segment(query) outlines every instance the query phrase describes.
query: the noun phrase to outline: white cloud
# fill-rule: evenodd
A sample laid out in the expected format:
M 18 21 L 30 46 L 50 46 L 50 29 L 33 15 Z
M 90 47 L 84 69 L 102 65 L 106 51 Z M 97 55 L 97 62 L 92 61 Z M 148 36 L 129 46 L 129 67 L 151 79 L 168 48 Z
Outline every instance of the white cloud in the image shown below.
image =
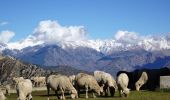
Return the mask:
M 126 31 L 118 31 L 115 35 L 115 39 L 117 42 L 130 43 L 135 43 L 141 40 L 142 38 L 142 36 L 139 36 L 138 33 Z
M 13 37 L 15 34 L 14 32 L 7 30 L 0 32 L 0 42 L 4 43 L 8 43 Z
M 32 37 L 35 37 L 35 40 L 38 41 L 45 41 L 43 42 L 51 44 L 64 41 L 75 41 L 82 40 L 86 38 L 86 34 L 87 34 L 85 30 L 84 26 L 62 26 L 56 21 L 47 20 L 45 21 L 41 21 L 38 26 L 34 31 Z
M 87 33 L 86 32 L 84 26 L 62 26 L 56 21 L 48 20 L 44 20 L 46 21 L 41 21 L 38 26 L 34 29 L 33 33 L 26 38 L 21 41 L 18 42 L 8 43 L 8 47 L 12 49 L 21 49 L 30 46 L 35 46 L 35 45 L 44 43 L 49 44 L 55 44 L 61 42 L 77 41 L 81 40 L 85 40 L 86 38 Z
M 8 22 L 0 22 L 0 26 L 3 26 L 8 24 Z

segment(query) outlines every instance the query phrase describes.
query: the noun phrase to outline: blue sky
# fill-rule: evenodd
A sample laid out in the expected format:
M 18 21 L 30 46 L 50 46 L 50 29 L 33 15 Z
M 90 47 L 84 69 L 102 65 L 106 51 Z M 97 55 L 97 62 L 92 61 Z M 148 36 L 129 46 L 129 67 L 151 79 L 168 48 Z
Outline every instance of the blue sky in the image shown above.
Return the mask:
M 33 30 L 37 27 L 39 22 L 43 20 L 57 20 L 61 25 L 66 26 L 74 26 L 74 25 L 78 26 L 83 25 L 86 29 L 89 34 L 89 38 L 94 39 L 108 39 L 113 37 L 115 33 L 119 30 L 123 30 L 132 31 L 139 33 L 142 35 L 154 34 L 159 33 L 166 33 L 170 32 L 170 0 L 0 0 L 0 23 L 4 22 L 8 22 L 8 24 L 2 25 L 0 27 L 0 32 L 4 30 L 10 30 L 15 32 L 15 36 L 12 41 L 15 41 L 26 37 L 33 32 Z

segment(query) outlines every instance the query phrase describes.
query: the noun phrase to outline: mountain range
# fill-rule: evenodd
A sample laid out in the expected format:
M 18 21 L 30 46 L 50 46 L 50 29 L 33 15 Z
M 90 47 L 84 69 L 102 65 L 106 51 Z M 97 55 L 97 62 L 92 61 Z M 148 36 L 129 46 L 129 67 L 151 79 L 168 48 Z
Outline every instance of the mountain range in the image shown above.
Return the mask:
M 88 71 L 91 72 L 95 70 L 102 70 L 110 73 L 114 75 L 117 71 L 122 70 L 130 71 L 135 69 L 144 68 L 160 68 L 166 66 L 170 63 L 170 40 L 169 36 L 165 36 L 167 37 L 156 37 L 142 38 L 137 40 L 131 39 L 133 40 L 125 39 L 127 38 L 117 40 L 113 39 L 114 40 L 89 40 L 60 42 L 53 44 L 51 44 L 43 43 L 32 46 L 28 46 L 21 49 L 16 49 L 18 48 L 13 49 L 9 48 L 7 44 L 0 43 L 0 51 L 2 55 L 7 55 L 14 56 L 15 58 L 20 60 L 26 62 L 39 65 L 44 67 L 45 68 L 54 68 L 54 66 L 69 66 L 69 68 L 74 68 L 80 70 Z

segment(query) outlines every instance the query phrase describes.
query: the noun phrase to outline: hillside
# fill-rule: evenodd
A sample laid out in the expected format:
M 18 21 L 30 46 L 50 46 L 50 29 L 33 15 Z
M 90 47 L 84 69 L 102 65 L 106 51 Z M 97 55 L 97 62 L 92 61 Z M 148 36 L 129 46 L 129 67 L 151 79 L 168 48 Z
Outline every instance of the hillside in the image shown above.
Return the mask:
M 25 63 L 10 56 L 0 56 L 0 82 L 4 84 L 5 84 L 12 81 L 12 77 L 17 77 L 21 76 L 25 78 L 29 78 L 33 76 L 47 76 L 49 74 L 56 74 L 58 73 L 68 75 L 75 74 L 79 72 L 84 72 L 84 71 L 73 69 L 75 68 L 70 69 L 72 68 L 65 66 L 61 66 L 63 67 L 59 66 L 54 68 L 53 67 L 49 67 L 45 69 L 42 69 L 44 68 L 36 65 L 35 65 L 27 63 Z

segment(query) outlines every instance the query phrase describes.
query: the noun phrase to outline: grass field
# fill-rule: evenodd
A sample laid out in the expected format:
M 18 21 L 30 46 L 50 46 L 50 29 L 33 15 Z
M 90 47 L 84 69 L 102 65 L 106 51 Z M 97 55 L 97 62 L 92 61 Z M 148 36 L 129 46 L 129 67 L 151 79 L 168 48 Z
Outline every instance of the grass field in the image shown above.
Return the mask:
M 136 91 L 131 91 L 130 95 L 127 97 L 119 97 L 118 92 L 116 92 L 115 97 L 102 97 L 92 98 L 91 94 L 89 94 L 89 98 L 88 100 L 166 100 L 170 100 L 170 92 L 159 92 L 143 91 L 138 92 Z M 47 98 L 46 91 L 41 91 L 37 92 L 33 92 L 32 94 L 33 96 L 33 100 L 47 100 Z M 9 96 L 7 96 L 7 100 L 16 100 L 17 98 L 16 94 L 12 94 Z M 86 100 L 88 99 L 83 98 L 86 96 L 83 94 L 80 95 L 80 98 L 76 99 L 77 100 Z M 56 96 L 55 95 L 51 95 L 50 98 L 50 100 L 56 100 Z M 70 99 L 70 97 L 68 96 L 66 96 L 66 99 Z

